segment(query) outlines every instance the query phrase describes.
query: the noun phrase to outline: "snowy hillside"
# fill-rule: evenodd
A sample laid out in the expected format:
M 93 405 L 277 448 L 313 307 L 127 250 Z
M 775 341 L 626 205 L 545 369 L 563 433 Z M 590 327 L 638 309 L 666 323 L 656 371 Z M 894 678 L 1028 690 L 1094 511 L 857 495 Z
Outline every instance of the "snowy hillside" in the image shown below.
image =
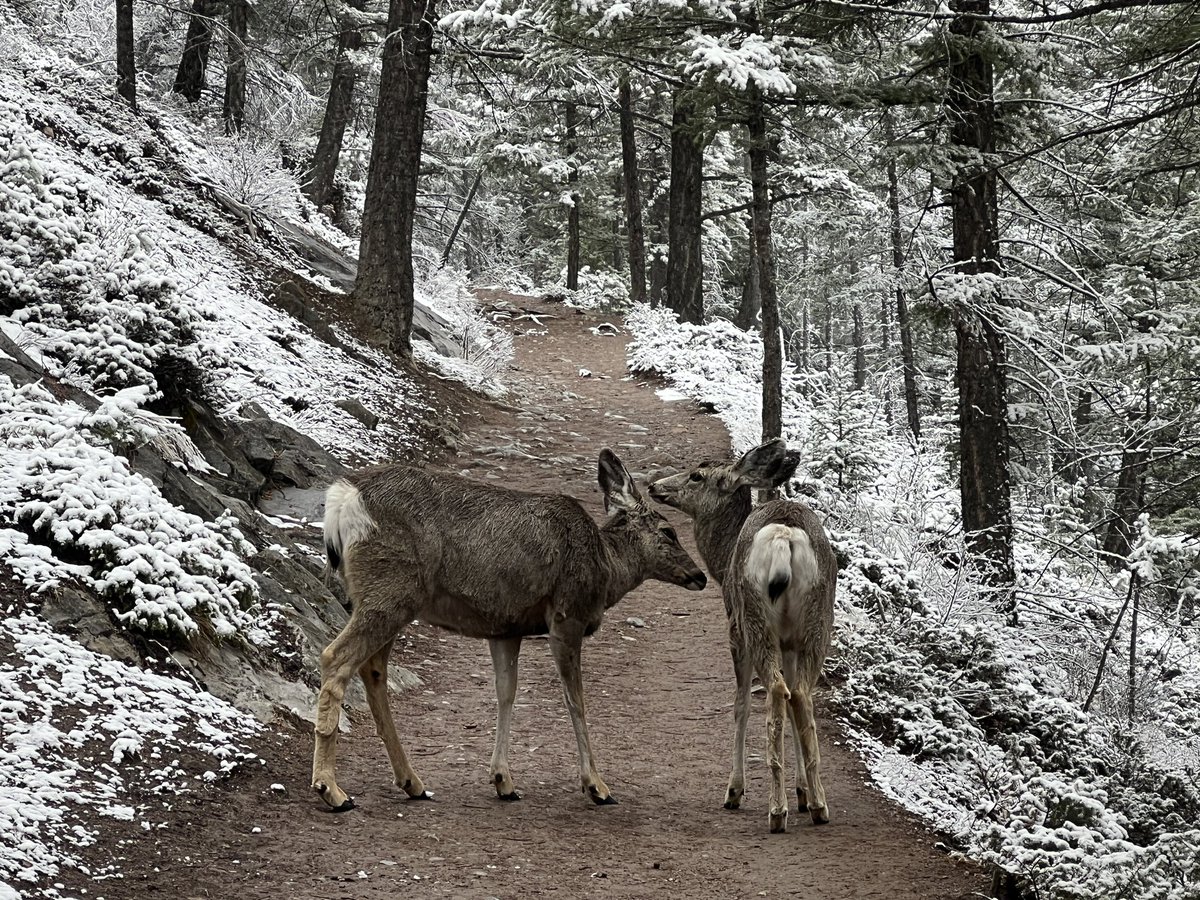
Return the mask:
M 440 408 L 438 379 L 398 368 L 335 324 L 342 288 L 328 274 L 353 270 L 354 243 L 305 206 L 293 179 L 273 164 L 244 158 L 235 143 L 183 118 L 170 101 L 146 102 L 139 117 L 115 101 L 104 78 L 47 48 L 4 4 L 0 43 L 0 339 L 0 562 L 6 587 L 0 588 L 0 896 L 33 884 L 55 897 L 54 877 L 99 838 L 106 818 L 153 829 L 154 809 L 256 761 L 247 744 L 259 727 L 247 708 L 266 718 L 274 705 L 306 707 L 316 653 L 345 617 L 340 604 L 317 582 L 319 526 L 253 510 L 257 500 L 295 491 L 305 509 L 319 515 L 318 488 L 344 464 L 408 455 L 454 432 Z M 427 288 L 417 359 L 480 388 L 499 390 L 486 369 L 440 353 L 479 348 L 503 360 L 504 342 L 478 321 L 461 282 L 448 275 Z

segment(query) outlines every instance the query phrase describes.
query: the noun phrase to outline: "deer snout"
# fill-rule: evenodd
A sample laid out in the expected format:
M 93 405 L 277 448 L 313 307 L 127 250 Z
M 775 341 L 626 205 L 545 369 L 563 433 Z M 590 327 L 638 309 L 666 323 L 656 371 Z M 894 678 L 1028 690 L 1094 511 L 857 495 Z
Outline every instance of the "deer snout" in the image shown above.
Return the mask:
M 685 570 L 683 579 L 680 585 L 689 590 L 699 591 L 705 588 L 707 583 L 707 579 L 704 573 L 698 569 L 688 571 Z
M 668 494 L 661 488 L 659 486 L 658 482 L 653 482 L 648 485 L 648 493 L 650 494 L 651 498 L 658 502 L 663 503 L 667 502 L 668 498 Z

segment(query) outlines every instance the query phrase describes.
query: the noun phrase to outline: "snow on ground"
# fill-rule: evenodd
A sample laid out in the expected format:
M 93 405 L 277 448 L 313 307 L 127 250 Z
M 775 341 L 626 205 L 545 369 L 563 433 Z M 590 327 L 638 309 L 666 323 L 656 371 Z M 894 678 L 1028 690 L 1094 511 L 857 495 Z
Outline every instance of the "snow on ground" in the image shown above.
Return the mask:
M 6 881 L 10 891 L 54 877 L 64 866 L 84 867 L 78 852 L 101 839 L 100 828 L 83 823 L 96 816 L 154 824 L 155 815 L 171 798 L 226 776 L 255 758 L 244 744 L 260 727 L 250 716 L 179 679 L 143 671 L 86 650 L 33 615 L 22 613 L 7 616 L 0 642 L 0 719 L 5 737 L 0 746 L 0 898 Z
M 789 367 L 784 376 L 784 437 L 803 452 L 800 490 L 826 517 L 840 565 L 835 647 L 827 668 L 840 717 L 882 791 L 951 837 L 973 857 L 1022 875 L 1041 895 L 1088 899 L 1183 900 L 1200 896 L 1200 720 L 1194 705 L 1200 683 L 1200 641 L 1170 616 L 1170 606 L 1144 609 L 1138 635 L 1148 655 L 1139 721 L 1130 728 L 1119 691 L 1087 713 L 1081 708 L 1095 671 L 1097 655 L 1127 592 L 1127 575 L 1104 575 L 1098 566 L 1072 565 L 1036 541 L 1042 515 L 1034 500 L 1021 498 L 1026 535 L 1017 547 L 1022 627 L 1008 628 L 987 591 L 962 577 L 956 491 L 946 466 L 945 438 L 933 430 L 920 450 L 889 434 L 877 401 L 843 387 L 851 378 L 803 376 Z M 712 407 L 727 425 L 736 453 L 760 442 L 762 340 L 720 320 L 701 327 L 678 322 L 673 311 L 640 307 L 628 315 L 630 370 L 659 373 L 669 384 L 665 401 L 680 393 Z M 1159 581 L 1152 569 L 1175 539 L 1156 537 L 1145 530 L 1140 566 L 1145 583 Z

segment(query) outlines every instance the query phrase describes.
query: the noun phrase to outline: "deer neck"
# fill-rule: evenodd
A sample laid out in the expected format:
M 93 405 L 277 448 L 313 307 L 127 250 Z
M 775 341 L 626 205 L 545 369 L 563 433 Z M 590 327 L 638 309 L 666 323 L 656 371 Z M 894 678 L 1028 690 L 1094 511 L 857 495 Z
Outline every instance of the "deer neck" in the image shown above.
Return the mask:
M 694 530 L 697 546 L 711 575 L 718 583 L 723 584 L 742 527 L 752 508 L 751 491 L 749 487 L 741 487 L 721 501 L 713 511 L 694 519 Z
M 620 529 L 602 527 L 600 531 L 602 559 L 601 570 L 606 582 L 604 603 L 606 609 L 610 608 L 646 580 L 642 563 L 638 551 L 636 542 Z

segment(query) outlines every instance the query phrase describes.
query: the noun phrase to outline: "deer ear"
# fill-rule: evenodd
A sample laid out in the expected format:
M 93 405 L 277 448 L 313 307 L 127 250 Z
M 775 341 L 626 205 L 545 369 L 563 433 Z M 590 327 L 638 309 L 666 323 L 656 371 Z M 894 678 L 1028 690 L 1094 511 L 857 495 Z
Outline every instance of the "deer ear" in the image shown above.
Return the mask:
M 606 514 L 615 510 L 628 511 L 644 503 L 632 477 L 618 457 L 610 450 L 606 448 L 600 452 L 598 480 L 603 494 Z
M 776 438 L 748 451 L 733 467 L 733 473 L 740 483 L 758 489 L 770 489 L 786 482 L 793 476 L 799 464 L 800 458 L 799 452 L 788 450 L 783 439 Z

